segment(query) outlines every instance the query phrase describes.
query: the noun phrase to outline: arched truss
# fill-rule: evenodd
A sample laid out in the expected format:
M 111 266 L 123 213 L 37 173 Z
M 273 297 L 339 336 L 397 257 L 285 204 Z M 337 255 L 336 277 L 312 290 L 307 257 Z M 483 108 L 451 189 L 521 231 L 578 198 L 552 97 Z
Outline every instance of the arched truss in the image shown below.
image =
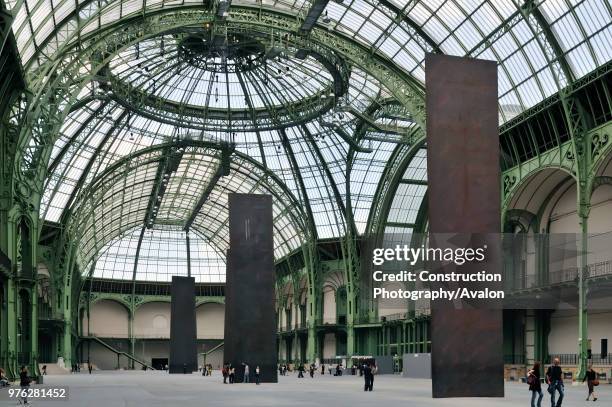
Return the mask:
M 314 120 L 334 107 L 336 98 L 343 97 L 347 91 L 350 74 L 349 67 L 334 53 L 326 50 L 305 53 L 299 58 L 290 58 L 284 55 L 270 59 L 265 58 L 265 45 L 269 40 L 257 36 L 229 35 L 229 40 L 237 50 L 227 69 L 222 69 L 211 57 L 207 59 L 196 52 L 210 52 L 211 46 L 200 46 L 214 41 L 214 31 L 195 28 L 180 29 L 140 42 L 117 55 L 99 75 L 99 83 L 91 99 L 111 98 L 138 114 L 176 126 L 203 131 L 260 131 L 281 128 Z M 182 50 L 186 43 L 197 49 L 190 54 Z M 278 95 L 278 89 L 292 88 L 284 95 Z M 239 52 L 242 46 L 248 51 Z
M 252 156 L 257 156 L 264 166 L 281 172 L 280 177 L 291 186 L 297 184 L 296 193 L 306 205 L 317 227 L 317 231 L 322 237 L 340 236 L 344 231 L 344 213 L 333 206 L 342 199 L 342 189 L 334 188 L 334 184 L 342 185 L 343 167 L 342 158 L 351 147 L 341 136 L 317 123 L 307 123 L 280 131 L 278 135 L 267 136 L 268 140 L 262 140 L 266 134 L 246 135 L 243 151 Z M 50 169 L 65 173 L 70 170 L 70 163 L 63 162 L 61 158 L 69 156 L 73 150 L 78 150 L 82 146 L 87 146 L 83 139 L 86 132 L 79 131 L 62 143 L 63 147 L 57 148 L 52 152 Z M 348 93 L 351 98 L 369 94 L 388 98 L 390 94 L 377 88 L 375 92 L 369 91 L 373 77 L 354 68 L 351 74 L 354 79 Z M 59 201 L 72 200 L 73 192 L 70 198 L 61 197 L 56 186 L 61 184 L 62 175 L 48 177 L 42 203 L 42 211 L 46 213 L 49 207 L 54 207 L 53 197 L 59 197 Z M 128 113 L 111 117 L 105 127 L 103 138 L 111 138 L 116 127 L 135 127 Z M 111 102 L 103 100 L 84 103 L 82 109 L 88 109 L 100 115 L 107 115 L 111 110 L 118 111 Z M 381 151 L 378 160 L 383 160 L 397 142 L 388 142 L 380 139 L 367 142 L 374 145 L 373 151 Z M 280 144 L 284 147 L 280 158 L 272 157 L 280 162 L 276 165 L 265 159 L 271 148 L 278 149 Z M 81 121 L 78 127 L 89 129 L 96 125 L 96 119 L 87 118 Z M 325 53 L 327 49 L 314 42 L 299 39 L 304 45 L 313 44 L 314 52 Z M 252 149 L 247 138 L 258 138 L 259 151 Z M 311 170 L 314 162 L 320 162 L 331 169 Z M 293 144 L 298 139 L 306 140 L 306 145 L 297 145 L 288 150 L 286 143 Z M 294 180 L 287 179 L 287 167 L 293 168 Z M 403 90 L 402 86 L 394 86 L 394 90 L 405 95 L 408 90 Z M 77 185 L 82 183 L 82 177 L 71 182 Z M 365 205 L 374 198 L 371 195 L 365 198 Z M 326 191 L 327 198 L 314 191 Z M 60 214 L 54 214 L 51 219 L 59 219 Z M 348 121 L 347 130 L 355 125 Z M 57 205 L 53 210 L 60 209 L 66 205 Z M 73 111 L 68 117 L 79 114 Z M 87 153 L 87 158 L 91 160 L 92 154 Z M 388 75 L 387 81 L 395 78 Z M 94 146 L 94 155 L 99 153 Z M 150 18 L 162 18 L 158 15 Z M 240 138 L 243 134 L 239 134 L 235 137 Z M 320 177 L 315 173 L 320 171 Z M 361 52 L 362 48 L 355 48 Z M 280 36 L 285 39 L 290 37 Z M 271 16 L 279 18 L 283 16 Z M 385 65 L 379 64 L 379 68 Z
M 91 79 L 117 54 L 134 44 L 179 27 L 212 23 L 215 14 L 200 10 L 183 8 L 154 12 L 137 19 L 126 26 L 120 21 L 110 25 L 100 32 L 80 36 L 78 44 L 61 54 L 61 58 L 48 66 L 47 71 L 58 73 L 31 81 L 36 95 L 29 114 L 33 119 L 22 132 L 21 147 L 24 152 L 20 170 L 26 173 L 34 171 L 40 183 L 45 172 L 41 164 L 48 161 L 52 144 L 63 119 Z M 296 30 L 296 22 L 287 16 L 269 11 L 264 11 L 247 8 L 235 8 L 230 19 L 222 25 L 231 32 L 246 35 L 253 31 L 265 34 L 270 41 L 292 55 L 301 49 L 324 54 L 330 48 L 348 62 L 354 64 L 375 77 L 402 103 L 410 108 L 417 124 L 424 125 L 424 112 L 421 86 L 381 57 L 370 53 L 366 48 L 331 31 L 315 30 L 308 38 L 293 34 Z
M 379 236 L 384 233 L 387 226 L 414 229 L 417 214 L 422 204 L 427 204 L 422 200 L 425 196 L 427 179 L 426 168 L 426 149 L 425 140 L 421 138 L 419 142 L 410 146 L 398 145 L 387 165 L 382 179 L 378 186 L 376 193 L 375 205 L 370 212 L 367 231 L 373 236 Z M 409 209 L 410 215 L 406 217 L 399 214 L 391 214 L 394 204 L 397 213 L 398 202 L 403 202 L 407 197 L 411 200 Z M 423 232 L 421 229 L 414 232 Z M 391 223 L 397 225 L 387 225 Z
M 576 183 L 576 176 L 569 169 L 554 167 L 544 167 L 533 171 L 522 179 L 520 183 L 514 188 L 512 194 L 507 196 L 507 200 L 504 204 L 505 209 L 503 212 L 504 219 L 502 221 L 505 228 L 513 222 L 519 224 L 526 230 L 531 230 L 538 233 L 547 227 L 541 220 L 545 218 L 544 213 L 552 199 L 557 199 L 567 188 Z
M 280 258 L 300 247 L 308 237 L 303 210 L 293 195 L 275 175 L 263 169 L 248 157 L 234 152 L 229 156 L 229 163 L 224 163 L 223 151 L 213 143 L 188 140 L 180 140 L 143 149 L 118 161 L 107 168 L 86 187 L 80 191 L 71 210 L 71 215 L 68 221 L 68 231 L 77 243 L 77 258 L 81 265 L 88 265 L 108 248 L 110 242 L 138 228 L 166 228 L 177 231 L 194 230 L 216 249 L 218 256 L 223 258 L 229 245 L 227 193 L 265 193 L 273 195 L 275 257 Z M 215 177 L 217 170 L 227 164 L 229 171 L 226 176 Z M 162 184 L 164 192 L 162 197 L 160 190 Z M 173 162 L 178 165 L 172 169 Z

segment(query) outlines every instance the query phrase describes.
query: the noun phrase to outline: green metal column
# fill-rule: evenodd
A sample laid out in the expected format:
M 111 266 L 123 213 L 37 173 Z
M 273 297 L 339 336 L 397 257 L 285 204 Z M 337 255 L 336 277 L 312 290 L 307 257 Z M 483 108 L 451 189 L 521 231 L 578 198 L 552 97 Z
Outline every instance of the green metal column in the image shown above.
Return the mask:
M 18 377 L 17 356 L 17 345 L 18 341 L 17 330 L 17 306 L 16 302 L 17 300 L 15 280 L 9 277 L 7 284 L 7 330 L 6 346 L 7 368 L 8 370 L 7 375 L 12 378 Z
M 306 300 L 306 323 L 308 335 L 307 340 L 306 354 L 307 362 L 312 363 L 317 358 L 320 348 L 317 336 L 316 324 L 320 313 L 321 293 L 319 282 L 320 265 L 315 241 L 311 240 L 303 247 L 304 261 L 307 277 L 307 284 L 308 294 Z
M 579 342 L 578 347 L 579 363 L 577 375 L 577 380 L 582 380 L 586 373 L 588 360 L 587 361 L 588 335 L 588 315 L 587 300 L 588 256 L 588 208 L 582 207 L 579 214 L 582 232 L 580 238 L 580 246 L 579 251 L 580 255 L 579 264 L 579 277 L 578 282 L 579 306 L 578 313 L 579 330 L 578 334 Z
M 60 293 L 61 297 L 58 306 L 60 311 L 63 315 L 63 325 L 60 340 L 60 353 L 64 360 L 65 366 L 71 366 L 74 360 L 72 337 L 73 324 L 72 301 L 72 272 L 74 248 L 73 244 L 68 243 L 63 247 L 66 251 L 62 264 L 62 269 L 61 269 L 63 285 L 62 290 Z

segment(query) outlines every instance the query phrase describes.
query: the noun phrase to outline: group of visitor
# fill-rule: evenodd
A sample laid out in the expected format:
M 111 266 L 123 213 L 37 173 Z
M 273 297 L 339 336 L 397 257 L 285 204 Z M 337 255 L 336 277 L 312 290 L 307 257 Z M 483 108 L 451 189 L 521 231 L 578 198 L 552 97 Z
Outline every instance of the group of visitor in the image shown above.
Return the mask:
M 229 384 L 233 384 L 234 383 L 235 375 L 235 371 L 234 367 L 230 364 L 229 363 L 224 365 L 222 369 L 223 383 L 227 384 L 229 379 Z
M 364 391 L 372 391 L 374 382 L 374 376 L 377 372 L 377 366 L 373 360 L 368 360 L 363 363 L 360 367 L 360 372 L 362 376 L 363 374 L 364 380 Z
M 278 368 L 280 376 L 286 376 L 287 372 L 288 372 L 288 368 L 287 364 L 279 364 Z
M 236 383 L 236 370 L 231 363 L 225 363 L 221 371 L 223 378 L 223 383 L 227 384 L 229 379 L 229 384 L 233 384 Z M 242 362 L 242 383 L 250 383 L 251 373 L 249 364 L 246 362 Z M 255 382 L 258 386 L 260 383 L 260 367 L 256 366 L 255 371 L 254 369 Z
M 73 363 L 71 366 L 71 373 L 80 373 L 81 369 L 81 364 L 79 363 Z M 90 374 L 92 374 L 93 367 L 91 362 L 88 359 L 87 363 L 87 367 L 89 375 Z M 47 374 L 47 367 L 45 364 L 42 368 L 42 374 L 45 375 Z M 147 369 L 142 369 L 145 370 Z
M 564 393 L 563 372 L 561 367 L 559 358 L 554 358 L 552 365 L 548 367 L 545 377 L 545 381 L 548 386 L 547 390 L 550 395 L 551 407 L 561 407 L 564 397 Z M 540 362 L 536 362 L 531 370 L 527 373 L 527 381 L 531 394 L 531 407 L 541 407 L 543 396 L 541 381 Z M 586 380 L 587 384 L 588 393 L 586 401 L 589 401 L 592 396 L 593 401 L 598 401 L 593 388 L 599 385 L 597 374 L 591 364 L 583 380 L 583 384 Z
M 374 359 L 367 360 L 361 361 L 359 365 L 355 364 L 351 368 L 352 376 L 356 374 L 357 370 L 359 371 L 359 375 L 364 377 L 364 391 L 373 391 L 374 376 L 377 372 L 377 367 Z M 333 365 L 328 365 L 329 374 L 335 376 L 342 376 L 343 372 L 343 366 L 339 362 L 334 369 Z M 306 371 L 306 366 L 300 362 L 295 369 L 298 373 L 298 378 L 304 378 L 304 374 Z M 288 369 L 287 365 L 283 364 L 279 364 L 278 368 L 280 376 L 285 376 Z M 313 378 L 317 368 L 315 363 L 311 363 L 308 367 L 308 371 L 311 378 Z M 320 364 L 321 375 L 325 374 L 326 367 L 325 364 Z
M 206 364 L 201 367 L 202 376 L 212 376 L 212 372 L 213 368 L 212 364 Z

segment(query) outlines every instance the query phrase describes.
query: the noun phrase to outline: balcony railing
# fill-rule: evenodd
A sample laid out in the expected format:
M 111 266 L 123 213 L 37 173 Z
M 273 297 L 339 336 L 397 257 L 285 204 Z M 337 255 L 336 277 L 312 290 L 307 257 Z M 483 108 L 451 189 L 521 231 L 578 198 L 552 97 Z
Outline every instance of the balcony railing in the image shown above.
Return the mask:
M 332 317 L 318 318 L 316 322 L 317 322 L 317 325 L 344 325 L 348 322 L 345 315 L 340 315 L 342 316 Z
M 533 274 L 527 275 L 518 275 L 510 279 L 511 285 L 510 289 L 519 290 L 534 288 L 539 288 L 557 284 L 570 283 L 578 280 L 579 274 L 579 267 L 573 267 L 548 273 L 545 279 L 540 280 L 537 275 Z M 612 260 L 611 260 L 588 264 L 586 278 L 593 278 L 607 276 L 612 276 Z
M 63 314 L 60 312 L 52 310 L 50 307 L 46 306 L 41 306 L 40 303 L 37 309 L 37 315 L 39 320 L 63 320 L 64 318 Z
M 406 312 L 402 312 L 404 313 L 396 313 L 383 316 L 380 316 L 379 319 L 382 322 L 386 322 L 399 321 L 404 320 L 408 318 L 408 313 Z
M 579 355 L 577 354 L 551 354 L 545 362 L 550 364 L 555 358 L 559 358 L 561 365 L 578 365 L 580 360 Z M 588 364 L 592 364 L 596 366 L 612 365 L 612 354 L 608 354 L 603 359 L 601 354 L 593 354 L 591 358 L 588 360 Z

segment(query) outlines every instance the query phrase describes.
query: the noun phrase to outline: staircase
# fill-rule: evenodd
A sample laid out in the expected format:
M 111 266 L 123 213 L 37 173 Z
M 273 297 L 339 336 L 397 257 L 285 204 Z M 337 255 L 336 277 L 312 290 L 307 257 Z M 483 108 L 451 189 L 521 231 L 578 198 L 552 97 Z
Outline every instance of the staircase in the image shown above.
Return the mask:
M 220 349 L 224 347 L 224 342 L 222 342 L 212 348 L 206 352 L 201 353 L 203 356 L 203 363 L 206 364 L 206 360 L 207 356 Z
M 150 370 L 155 370 L 153 367 L 140 360 L 136 358 L 132 355 L 126 352 L 118 350 L 106 342 L 99 338 L 95 336 L 85 336 L 80 339 L 83 340 L 87 340 L 91 341 L 96 342 L 112 352 L 120 356 L 124 356 L 128 359 L 133 361 Z

